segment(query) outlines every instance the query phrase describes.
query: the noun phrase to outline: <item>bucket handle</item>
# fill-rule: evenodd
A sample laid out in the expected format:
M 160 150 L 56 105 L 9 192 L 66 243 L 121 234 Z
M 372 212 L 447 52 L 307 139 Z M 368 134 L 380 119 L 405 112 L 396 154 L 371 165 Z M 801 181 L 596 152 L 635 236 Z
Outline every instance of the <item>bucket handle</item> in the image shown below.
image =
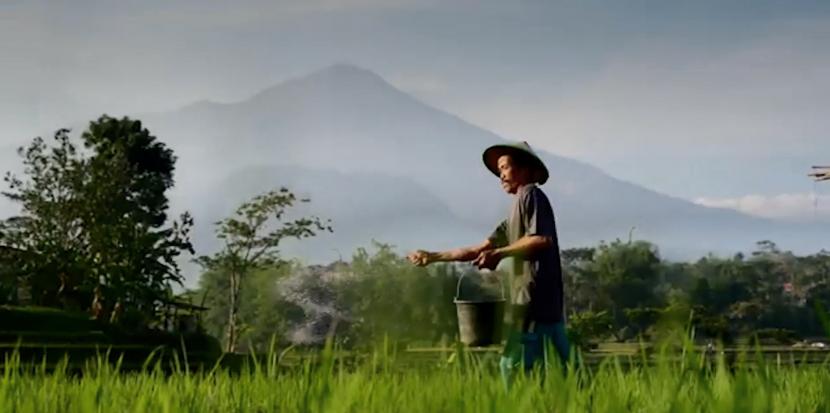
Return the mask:
M 457 285 L 455 300 L 458 300 L 460 296 L 461 282 L 466 275 L 466 273 L 462 273 L 458 280 Z M 504 284 L 503 280 L 500 279 L 499 281 L 501 293 L 501 299 L 504 300 L 506 299 L 505 292 Z

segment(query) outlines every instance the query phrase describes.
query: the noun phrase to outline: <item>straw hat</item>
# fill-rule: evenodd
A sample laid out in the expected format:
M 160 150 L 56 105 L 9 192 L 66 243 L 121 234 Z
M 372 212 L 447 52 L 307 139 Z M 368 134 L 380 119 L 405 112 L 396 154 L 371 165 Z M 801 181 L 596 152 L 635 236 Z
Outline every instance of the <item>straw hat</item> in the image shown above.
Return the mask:
M 483 160 L 486 167 L 496 176 L 500 176 L 498 165 L 498 159 L 504 155 L 518 155 L 523 156 L 529 161 L 534 172 L 532 178 L 534 182 L 540 185 L 544 184 L 549 179 L 549 173 L 544 163 L 525 140 L 521 142 L 494 145 L 486 149 L 483 154 Z

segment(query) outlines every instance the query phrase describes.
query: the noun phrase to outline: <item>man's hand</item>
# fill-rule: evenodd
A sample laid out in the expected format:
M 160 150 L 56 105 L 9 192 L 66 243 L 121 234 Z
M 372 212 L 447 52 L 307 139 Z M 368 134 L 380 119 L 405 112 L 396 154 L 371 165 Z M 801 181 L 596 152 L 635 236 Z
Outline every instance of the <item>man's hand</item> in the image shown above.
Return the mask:
M 434 262 L 435 262 L 434 253 L 422 250 L 417 250 L 408 254 L 407 259 L 412 263 L 418 266 L 426 266 Z
M 498 250 L 494 249 L 490 249 L 481 252 L 478 256 L 472 263 L 481 269 L 495 270 L 502 258 L 502 254 Z

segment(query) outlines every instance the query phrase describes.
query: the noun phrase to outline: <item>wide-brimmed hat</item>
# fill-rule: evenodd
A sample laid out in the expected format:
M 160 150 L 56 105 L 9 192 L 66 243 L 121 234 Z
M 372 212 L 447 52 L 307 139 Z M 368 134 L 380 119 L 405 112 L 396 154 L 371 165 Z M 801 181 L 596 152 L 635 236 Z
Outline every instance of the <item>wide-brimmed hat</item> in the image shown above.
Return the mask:
M 483 154 L 483 160 L 486 167 L 496 176 L 500 176 L 498 165 L 498 159 L 504 155 L 514 155 L 518 154 L 525 157 L 531 164 L 531 169 L 534 171 L 533 176 L 533 180 L 540 185 L 544 184 L 549 178 L 549 173 L 547 168 L 543 162 L 526 141 L 520 142 L 494 145 L 486 149 Z

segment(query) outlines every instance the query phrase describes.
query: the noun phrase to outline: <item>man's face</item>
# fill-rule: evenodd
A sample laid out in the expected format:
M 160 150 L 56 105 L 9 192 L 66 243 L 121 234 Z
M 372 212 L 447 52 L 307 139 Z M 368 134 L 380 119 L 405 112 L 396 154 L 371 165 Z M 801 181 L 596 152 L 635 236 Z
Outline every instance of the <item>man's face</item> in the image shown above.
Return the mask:
M 515 194 L 521 186 L 529 183 L 529 172 L 526 168 L 522 168 L 514 164 L 510 155 L 503 155 L 498 160 L 498 168 L 500 172 L 500 179 L 502 187 L 508 194 Z

